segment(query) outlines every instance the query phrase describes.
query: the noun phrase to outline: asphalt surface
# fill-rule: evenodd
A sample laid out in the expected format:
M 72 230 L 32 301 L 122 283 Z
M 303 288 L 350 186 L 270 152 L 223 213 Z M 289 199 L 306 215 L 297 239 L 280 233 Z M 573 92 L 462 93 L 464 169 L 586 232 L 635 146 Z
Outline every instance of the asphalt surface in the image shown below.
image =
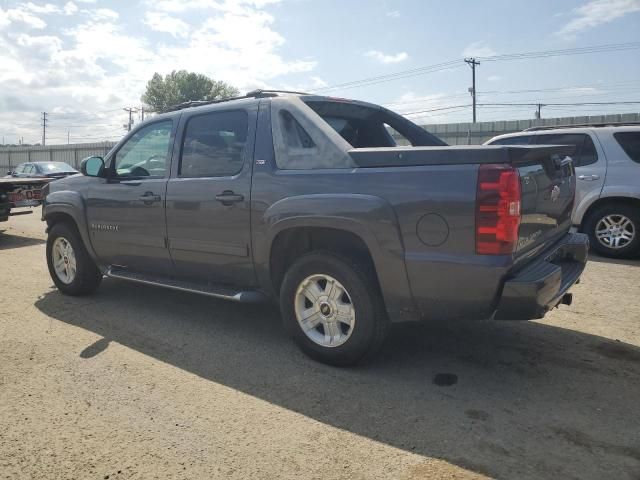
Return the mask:
M 283 332 L 276 309 L 262 306 L 249 307 L 179 292 L 106 280 L 95 295 L 82 298 L 64 297 L 53 288 L 45 264 L 45 234 L 38 213 L 13 219 L 0 226 L 0 296 L 0 478 L 95 479 L 263 478 L 320 479 L 513 478 L 640 479 L 640 262 L 592 258 L 579 286 L 574 287 L 574 305 L 556 310 L 538 322 L 472 322 L 461 324 L 417 324 L 396 326 L 377 360 L 363 368 L 337 369 L 315 363 L 301 354 Z

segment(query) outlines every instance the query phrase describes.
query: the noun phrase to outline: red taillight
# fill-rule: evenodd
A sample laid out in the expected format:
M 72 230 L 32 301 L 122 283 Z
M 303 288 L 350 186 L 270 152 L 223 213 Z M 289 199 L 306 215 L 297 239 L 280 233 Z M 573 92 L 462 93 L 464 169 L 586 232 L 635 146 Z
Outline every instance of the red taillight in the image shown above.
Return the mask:
M 484 164 L 479 167 L 476 202 L 476 254 L 493 255 L 510 254 L 514 252 L 518 241 L 518 232 L 521 216 L 521 191 L 518 171 L 509 165 L 499 164 Z

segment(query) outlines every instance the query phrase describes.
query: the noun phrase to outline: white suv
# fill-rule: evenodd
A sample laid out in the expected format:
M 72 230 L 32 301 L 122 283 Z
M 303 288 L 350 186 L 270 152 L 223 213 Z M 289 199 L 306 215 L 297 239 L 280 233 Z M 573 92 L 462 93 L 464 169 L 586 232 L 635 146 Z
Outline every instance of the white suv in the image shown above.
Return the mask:
M 576 149 L 573 158 L 577 176 L 576 198 L 572 217 L 573 223 L 581 231 L 589 235 L 593 249 L 603 255 L 620 258 L 630 258 L 640 255 L 640 124 L 595 124 L 557 127 L 536 127 L 520 132 L 497 136 L 484 143 L 496 145 L 535 145 L 546 144 L 574 145 Z

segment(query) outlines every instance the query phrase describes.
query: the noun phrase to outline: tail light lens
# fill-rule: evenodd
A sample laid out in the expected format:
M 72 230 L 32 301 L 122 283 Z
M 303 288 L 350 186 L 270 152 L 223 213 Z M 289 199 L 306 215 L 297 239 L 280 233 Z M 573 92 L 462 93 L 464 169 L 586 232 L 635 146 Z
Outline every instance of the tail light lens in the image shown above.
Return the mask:
M 478 176 L 476 203 L 476 253 L 484 255 L 496 255 L 511 254 L 515 251 L 518 240 L 518 233 L 521 217 L 521 196 L 520 181 L 518 171 L 509 165 L 499 164 L 484 164 L 479 167 Z

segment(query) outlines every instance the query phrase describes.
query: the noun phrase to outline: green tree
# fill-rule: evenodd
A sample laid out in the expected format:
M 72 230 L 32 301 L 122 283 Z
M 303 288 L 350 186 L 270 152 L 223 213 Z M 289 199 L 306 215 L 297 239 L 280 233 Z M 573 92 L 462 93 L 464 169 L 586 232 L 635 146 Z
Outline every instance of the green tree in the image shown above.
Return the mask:
M 163 77 L 156 72 L 147 84 L 145 92 L 140 99 L 148 106 L 150 111 L 162 112 L 172 106 L 189 101 L 210 100 L 223 99 L 239 95 L 238 89 L 222 81 L 216 81 L 204 75 L 181 70 L 172 72 Z

